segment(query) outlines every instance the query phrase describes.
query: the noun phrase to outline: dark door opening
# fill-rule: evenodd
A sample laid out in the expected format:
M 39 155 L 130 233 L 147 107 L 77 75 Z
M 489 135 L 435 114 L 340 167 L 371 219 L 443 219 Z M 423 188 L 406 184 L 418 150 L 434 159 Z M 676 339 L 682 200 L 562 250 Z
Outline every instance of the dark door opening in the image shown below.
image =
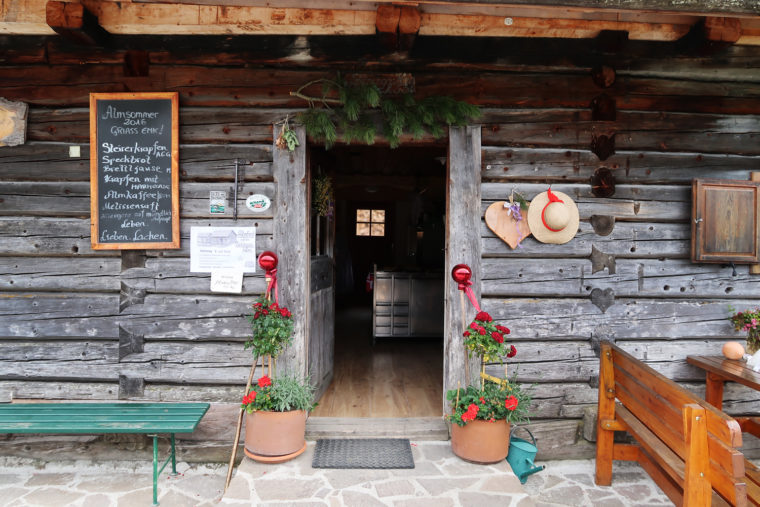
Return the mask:
M 338 417 L 436 417 L 442 414 L 443 346 L 446 182 L 445 147 L 403 147 L 392 150 L 382 147 L 337 146 L 328 151 L 314 147 L 309 154 L 312 179 L 328 176 L 334 189 L 333 222 L 318 226 L 312 221 L 312 254 L 331 252 L 334 265 L 335 304 L 333 370 L 332 380 L 311 416 Z

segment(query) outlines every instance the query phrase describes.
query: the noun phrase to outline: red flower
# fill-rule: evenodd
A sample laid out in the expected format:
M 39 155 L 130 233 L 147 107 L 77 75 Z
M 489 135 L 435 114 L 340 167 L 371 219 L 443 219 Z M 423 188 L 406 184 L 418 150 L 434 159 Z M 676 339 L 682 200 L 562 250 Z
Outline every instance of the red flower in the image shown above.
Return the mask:
M 475 322 L 473 322 L 469 325 L 470 329 L 477 330 L 478 330 L 479 327 L 477 323 Z
M 505 406 L 508 410 L 513 411 L 517 408 L 519 402 L 515 396 L 510 395 L 510 396 L 506 398 L 505 402 Z
M 479 409 L 478 405 L 474 404 L 470 404 L 468 407 L 467 411 L 462 415 L 462 422 L 466 422 L 474 420 L 479 410 Z
M 263 310 L 262 308 L 262 312 L 264 315 L 268 315 L 269 311 L 268 313 L 268 309 L 264 308 Z
M 279 311 L 279 308 L 277 303 L 273 303 L 270 307 L 273 311 Z
M 481 327 L 478 330 L 479 334 L 482 335 L 486 335 L 486 331 L 485 328 Z
M 254 315 L 254 320 L 259 318 L 261 314 L 261 312 L 257 311 Z
M 485 404 L 485 399 L 482 397 L 480 397 L 479 400 L 481 404 Z
M 510 334 L 510 330 L 504 326 L 499 325 L 495 325 L 496 329 L 503 334 Z
M 258 381 L 258 386 L 263 388 L 271 385 L 271 380 L 267 375 L 260 377 Z
M 515 347 L 513 346 L 515 345 L 510 345 L 510 350 L 507 354 L 507 357 L 510 358 L 515 356 L 517 352 Z
M 251 391 L 249 394 L 243 397 L 242 403 L 246 405 L 254 402 L 257 394 L 256 391 Z
M 287 308 L 281 308 L 279 311 L 280 315 L 284 317 L 288 317 L 289 312 Z
M 472 334 L 468 331 L 465 331 L 463 334 L 464 337 L 468 337 Z
M 486 312 L 482 311 L 476 315 L 475 320 L 483 321 L 484 322 L 490 322 L 494 319 Z
M 494 331 L 494 332 L 491 333 L 491 337 L 497 342 L 499 343 L 503 343 L 505 341 L 504 340 L 503 336 L 499 333 Z

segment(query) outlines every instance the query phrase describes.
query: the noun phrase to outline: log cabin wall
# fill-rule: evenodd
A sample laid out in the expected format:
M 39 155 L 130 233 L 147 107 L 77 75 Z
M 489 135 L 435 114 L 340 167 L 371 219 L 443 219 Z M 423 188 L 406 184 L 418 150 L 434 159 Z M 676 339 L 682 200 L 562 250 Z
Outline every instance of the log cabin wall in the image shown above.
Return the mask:
M 566 245 L 546 245 L 529 238 L 515 251 L 493 235 L 481 220 L 481 305 L 510 329 L 519 355 L 509 364 L 522 382 L 535 383 L 534 425 L 543 457 L 590 457 L 593 445 L 582 437 L 584 411 L 595 405 L 598 361 L 593 348 L 600 339 L 611 339 L 668 376 L 699 390 L 703 375 L 683 361 L 687 354 L 718 352 L 722 340 L 741 337 L 730 328 L 728 305 L 740 308 L 757 305 L 760 279 L 749 275 L 747 267 L 690 263 L 690 181 L 696 177 L 748 179 L 751 171 L 760 171 L 760 50 L 741 46 L 698 48 L 662 44 L 586 41 L 466 41 L 419 37 L 413 54 L 401 62 L 375 55 L 367 65 L 356 62 L 365 45 L 342 38 L 339 58 L 324 56 L 336 46 L 329 37 L 310 50 L 296 37 L 272 48 L 228 49 L 216 38 L 194 48 L 91 50 L 71 47 L 51 39 L 5 37 L 0 50 L 0 97 L 30 104 L 27 144 L 0 149 L 0 389 L 6 398 L 205 401 L 235 409 L 249 370 L 251 355 L 242 348 L 250 329 L 244 317 L 252 300 L 265 289 L 262 273 L 245 277 L 243 295 L 211 294 L 208 275 L 189 273 L 189 229 L 195 225 L 234 225 L 230 213 L 215 218 L 208 213 L 208 190 L 224 190 L 232 196 L 234 159 L 248 161 L 241 166 L 237 225 L 257 225 L 257 251 L 272 249 L 276 200 L 268 214 L 252 216 L 244 207 L 244 197 L 257 192 L 274 198 L 272 124 L 304 105 L 288 93 L 306 82 L 335 72 L 413 73 L 417 95 L 445 94 L 482 105 L 481 215 L 492 201 L 505 200 L 513 189 L 529 199 L 550 186 L 575 198 L 581 213 L 580 233 Z M 89 227 L 88 93 L 109 91 L 176 91 L 180 92 L 181 250 L 111 252 L 90 250 Z M 229 412 L 219 410 L 193 438 L 231 441 Z M 733 385 L 726 390 L 726 411 L 740 413 L 760 409 L 755 395 Z M 614 196 L 594 198 L 589 178 L 599 167 L 609 167 L 618 182 Z M 591 151 L 592 139 L 614 136 L 614 153 L 603 161 Z M 604 64 L 616 73 L 611 86 L 596 85 L 591 72 Z M 614 104 L 615 119 L 597 119 L 591 107 L 595 100 Z M 594 216 L 616 218 L 611 232 L 605 235 Z M 69 158 L 70 145 L 81 145 L 81 157 Z

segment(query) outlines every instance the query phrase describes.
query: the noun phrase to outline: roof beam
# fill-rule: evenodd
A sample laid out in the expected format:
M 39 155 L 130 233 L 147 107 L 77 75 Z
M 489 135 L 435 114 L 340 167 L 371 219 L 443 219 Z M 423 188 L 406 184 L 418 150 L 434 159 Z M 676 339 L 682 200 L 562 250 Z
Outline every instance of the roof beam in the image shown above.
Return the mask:
M 90 46 L 103 46 L 107 40 L 109 35 L 98 23 L 98 19 L 80 3 L 49 0 L 46 6 L 46 22 L 55 32 L 74 43 Z
M 441 2 L 450 12 L 439 12 L 421 1 L 419 7 L 404 5 L 392 6 L 383 1 L 377 10 L 365 10 L 368 2 L 357 0 L 352 4 L 330 0 L 335 5 L 355 5 L 362 7 L 353 10 L 288 7 L 270 7 L 210 5 L 128 1 L 94 0 L 80 0 L 81 4 L 95 15 L 100 26 L 111 34 L 174 35 L 225 35 L 248 34 L 277 35 L 372 35 L 376 33 L 396 34 L 398 47 L 411 44 L 415 35 L 590 38 L 595 37 L 602 31 L 626 31 L 632 40 L 673 41 L 685 35 L 691 27 L 704 19 L 707 38 L 740 44 L 760 44 L 760 18 L 737 18 L 717 16 L 658 15 L 628 12 L 563 10 L 522 6 L 508 10 L 502 5 L 488 10 L 489 14 L 463 14 L 450 11 L 455 2 Z M 37 34 L 52 34 L 45 17 L 45 0 L 0 0 L 5 2 L 0 10 L 0 33 Z M 387 11 L 399 13 L 384 20 L 380 14 Z M 213 0 L 218 4 L 224 0 Z

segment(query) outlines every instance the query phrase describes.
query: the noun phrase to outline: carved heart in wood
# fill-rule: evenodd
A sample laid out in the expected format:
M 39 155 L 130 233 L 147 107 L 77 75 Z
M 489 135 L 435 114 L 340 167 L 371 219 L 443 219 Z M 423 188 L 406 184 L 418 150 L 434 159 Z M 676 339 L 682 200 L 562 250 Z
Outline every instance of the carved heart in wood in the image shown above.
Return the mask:
M 590 295 L 591 301 L 594 304 L 604 313 L 605 313 L 607 309 L 613 305 L 615 301 L 615 294 L 613 290 L 609 288 L 604 290 L 597 288 L 592 290 Z
M 508 209 L 504 207 L 505 201 L 497 201 L 489 206 L 485 213 L 485 221 L 490 230 L 506 243 L 514 250 L 523 239 L 531 234 L 527 219 L 527 210 L 522 211 L 523 219 L 518 222 L 509 214 Z

